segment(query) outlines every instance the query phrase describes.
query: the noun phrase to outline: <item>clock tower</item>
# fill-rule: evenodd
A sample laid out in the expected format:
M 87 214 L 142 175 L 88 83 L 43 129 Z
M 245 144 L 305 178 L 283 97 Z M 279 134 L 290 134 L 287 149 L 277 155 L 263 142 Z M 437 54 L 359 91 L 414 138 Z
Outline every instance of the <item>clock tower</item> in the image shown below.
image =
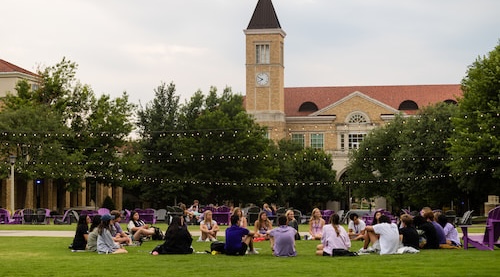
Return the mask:
M 270 139 L 277 140 L 284 138 L 285 130 L 284 84 L 284 40 L 286 33 L 282 30 L 271 0 L 259 0 L 249 24 L 247 28 L 244 32 L 246 37 L 246 111 L 253 116 L 258 123 L 268 127 L 268 135 Z

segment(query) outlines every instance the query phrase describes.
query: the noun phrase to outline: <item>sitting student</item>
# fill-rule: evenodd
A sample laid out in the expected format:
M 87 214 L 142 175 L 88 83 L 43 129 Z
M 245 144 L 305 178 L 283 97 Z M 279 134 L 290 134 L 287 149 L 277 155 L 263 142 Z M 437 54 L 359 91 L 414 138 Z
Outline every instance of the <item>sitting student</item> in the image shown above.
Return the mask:
M 184 223 L 184 217 L 174 216 L 165 234 L 165 242 L 161 245 L 154 249 L 152 252 L 153 255 L 160 254 L 193 254 L 192 241 L 192 237 Z M 156 254 L 154 253 L 156 250 Z
M 295 215 L 293 210 L 287 210 L 285 214 L 287 221 L 287 225 L 294 228 L 296 231 L 295 240 L 300 240 L 299 227 L 297 220 L 295 219 Z
M 373 216 L 373 219 L 371 223 L 371 226 L 373 226 L 381 222 L 379 220 L 382 213 L 381 211 L 376 211 Z M 364 238 L 364 243 L 363 248 L 366 249 L 368 248 L 370 241 L 370 237 L 366 235 L 366 231 L 365 234 Z
M 111 221 L 115 217 L 109 214 L 104 214 L 101 218 L 101 222 L 98 228 L 97 251 L 100 254 L 112 254 L 129 253 L 123 248 L 121 248 L 121 245 L 113 241 L 113 237 L 111 234 Z
M 349 216 L 350 222 L 349 220 L 348 227 L 348 233 L 351 240 L 359 240 L 364 239 L 366 225 L 364 221 L 359 218 L 358 214 L 352 212 Z
M 212 211 L 208 210 L 204 212 L 204 216 L 202 221 L 200 223 L 200 228 L 201 234 L 199 240 L 200 241 L 217 241 L 217 233 L 219 230 L 219 226 L 218 226 L 216 221 L 212 219 Z
M 400 239 L 401 242 L 403 246 L 412 247 L 417 250 L 420 248 L 419 245 L 419 236 L 417 231 L 413 225 L 413 219 L 410 215 L 406 214 L 402 214 L 400 218 L 401 224 L 401 228 L 399 229 Z
M 225 238 L 226 240 L 224 248 L 226 255 L 245 255 L 248 248 L 249 249 L 248 254 L 259 254 L 253 247 L 253 239 L 254 233 L 245 228 L 240 227 L 239 224 L 240 218 L 236 215 L 231 215 L 231 226 L 225 230 Z
M 335 213 L 331 215 L 330 222 L 332 224 L 328 224 L 323 227 L 321 243 L 317 247 L 316 255 L 325 256 L 335 256 L 335 251 L 338 251 L 340 249 L 344 250 L 348 250 L 351 246 L 351 242 L 348 234 L 344 228 L 340 224 L 340 219 L 339 215 Z
M 149 224 L 145 224 L 144 221 L 140 220 L 140 216 L 138 212 L 134 210 L 131 214 L 131 218 L 129 222 L 127 227 L 132 236 L 132 240 L 138 242 L 142 241 L 142 238 L 152 236 L 155 232 L 154 228 L 150 228 Z
M 243 213 L 242 209 L 238 207 L 237 207 L 233 209 L 232 215 L 238 215 L 240 218 L 240 227 L 247 228 L 248 224 L 247 220 Z
M 132 240 L 122 229 L 120 224 L 121 220 L 121 214 L 118 210 L 114 210 L 109 213 L 115 217 L 112 221 L 112 227 L 111 231 L 114 241 L 121 244 L 132 245 Z
M 86 247 L 88 239 L 88 224 L 90 223 L 90 219 L 91 218 L 86 215 L 80 215 L 79 218 L 77 226 L 76 231 L 71 248 L 76 251 L 79 250 L 86 250 Z
M 421 249 L 439 249 L 439 243 L 437 235 L 436 230 L 433 225 L 429 222 L 421 215 L 418 215 L 413 218 L 414 224 L 416 228 L 419 233 L 420 238 L 419 245 Z
M 424 217 L 427 221 L 431 223 L 435 229 L 439 245 L 439 248 L 454 248 L 450 246 L 452 245 L 447 245 L 446 242 L 446 237 L 442 226 L 438 224 L 435 220 L 434 212 L 430 211 L 432 212 L 426 212 L 424 213 Z
M 192 213 L 194 218 L 199 222 L 200 221 L 200 217 L 202 213 L 201 214 L 201 209 L 198 200 L 194 200 L 193 203 L 188 210 L 188 212 Z
M 96 228 L 100 225 L 101 219 L 101 215 L 96 215 L 92 218 L 92 222 L 91 225 L 89 229 L 89 233 L 87 243 L 87 250 L 93 252 L 97 251 L 98 228 Z
M 458 233 L 456 229 L 452 224 L 448 222 L 447 216 L 442 214 L 438 216 L 438 222 L 443 228 L 445 234 L 446 240 L 446 244 L 457 247 L 460 247 L 461 245 Z
M 278 221 L 279 227 L 271 230 L 269 232 L 271 247 L 273 251 L 273 255 L 279 257 L 289 257 L 296 256 L 295 241 L 295 235 L 297 232 L 295 229 L 287 225 L 287 218 L 284 216 L 279 216 Z
M 265 211 L 268 218 L 273 217 L 275 215 L 275 211 L 266 203 L 264 203 L 263 206 L 263 211 Z
M 261 239 L 269 240 L 269 236 L 267 232 L 271 230 L 272 228 L 272 224 L 270 220 L 269 220 L 265 211 L 261 211 L 259 214 L 258 219 L 255 221 L 254 226 L 254 233 L 256 238 Z
M 399 233 L 397 225 L 391 222 L 390 218 L 385 215 L 382 215 L 379 220 L 380 223 L 373 226 L 366 226 L 365 230 L 370 239 L 374 246 L 373 248 L 380 251 L 380 255 L 391 254 L 395 254 L 399 247 Z M 359 252 L 364 253 L 370 252 L 369 249 L 362 248 Z
M 311 214 L 311 217 L 309 221 L 309 235 L 308 239 L 311 240 L 321 240 L 323 227 L 325 224 L 325 220 L 321 217 L 321 212 L 318 208 L 314 208 Z

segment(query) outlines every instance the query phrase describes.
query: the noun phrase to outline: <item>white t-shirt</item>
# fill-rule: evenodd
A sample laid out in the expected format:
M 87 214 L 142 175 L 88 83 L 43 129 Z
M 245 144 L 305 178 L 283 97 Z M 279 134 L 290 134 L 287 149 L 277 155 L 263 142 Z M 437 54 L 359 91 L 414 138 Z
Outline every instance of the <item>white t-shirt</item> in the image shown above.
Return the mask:
M 358 218 L 358 224 L 354 224 L 354 221 L 350 220 L 348 226 L 348 230 L 352 230 L 355 234 L 359 234 L 364 230 L 365 230 L 366 225 L 364 221 Z
M 381 223 L 373 226 L 374 232 L 380 235 L 379 241 L 380 245 L 380 255 L 389 254 L 395 254 L 399 247 L 399 231 L 397 225 L 393 223 Z

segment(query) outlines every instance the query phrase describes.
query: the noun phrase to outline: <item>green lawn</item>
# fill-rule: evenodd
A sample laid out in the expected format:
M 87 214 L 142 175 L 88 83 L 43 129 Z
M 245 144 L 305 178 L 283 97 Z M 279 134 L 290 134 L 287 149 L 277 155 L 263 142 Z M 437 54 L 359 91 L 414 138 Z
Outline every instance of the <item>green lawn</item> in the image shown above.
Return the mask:
M 7 276 L 133 276 L 137 275 L 154 276 L 313 276 L 450 276 L 498 276 L 500 251 L 456 250 L 425 250 L 418 254 L 412 254 L 381 256 L 373 254 L 356 257 L 319 257 L 314 255 L 317 241 L 297 241 L 298 256 L 294 258 L 277 258 L 272 256 L 268 242 L 255 243 L 261 254 L 242 257 L 203 254 L 181 255 L 165 255 L 153 256 L 148 253 L 160 242 L 150 240 L 139 247 L 128 247 L 129 253 L 122 255 L 99 255 L 95 253 L 72 253 L 67 247 L 72 238 L 22 237 L 0 237 L 0 276 Z M 69 226 L 0 225 L 0 230 L 12 229 L 75 230 L 76 224 Z M 209 250 L 210 243 L 194 242 L 195 251 Z M 352 249 L 357 251 L 361 246 L 361 242 L 354 242 Z M 307 225 L 301 225 L 301 231 L 307 230 Z M 190 226 L 190 230 L 195 230 L 196 226 Z M 166 225 L 158 224 L 164 230 Z

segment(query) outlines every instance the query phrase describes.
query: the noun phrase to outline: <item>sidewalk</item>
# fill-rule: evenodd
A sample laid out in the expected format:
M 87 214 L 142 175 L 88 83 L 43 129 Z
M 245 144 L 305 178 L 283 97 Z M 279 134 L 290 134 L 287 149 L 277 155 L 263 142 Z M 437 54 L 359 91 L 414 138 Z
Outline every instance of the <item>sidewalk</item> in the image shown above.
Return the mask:
M 74 237 L 76 231 L 47 231 L 25 230 L 0 230 L 0 237 Z M 193 237 L 197 237 L 201 235 L 200 231 L 190 231 L 190 232 Z M 225 237 L 225 232 L 219 232 L 218 237 Z M 300 232 L 302 238 L 308 232 Z M 161 230 L 164 232 L 166 230 Z

